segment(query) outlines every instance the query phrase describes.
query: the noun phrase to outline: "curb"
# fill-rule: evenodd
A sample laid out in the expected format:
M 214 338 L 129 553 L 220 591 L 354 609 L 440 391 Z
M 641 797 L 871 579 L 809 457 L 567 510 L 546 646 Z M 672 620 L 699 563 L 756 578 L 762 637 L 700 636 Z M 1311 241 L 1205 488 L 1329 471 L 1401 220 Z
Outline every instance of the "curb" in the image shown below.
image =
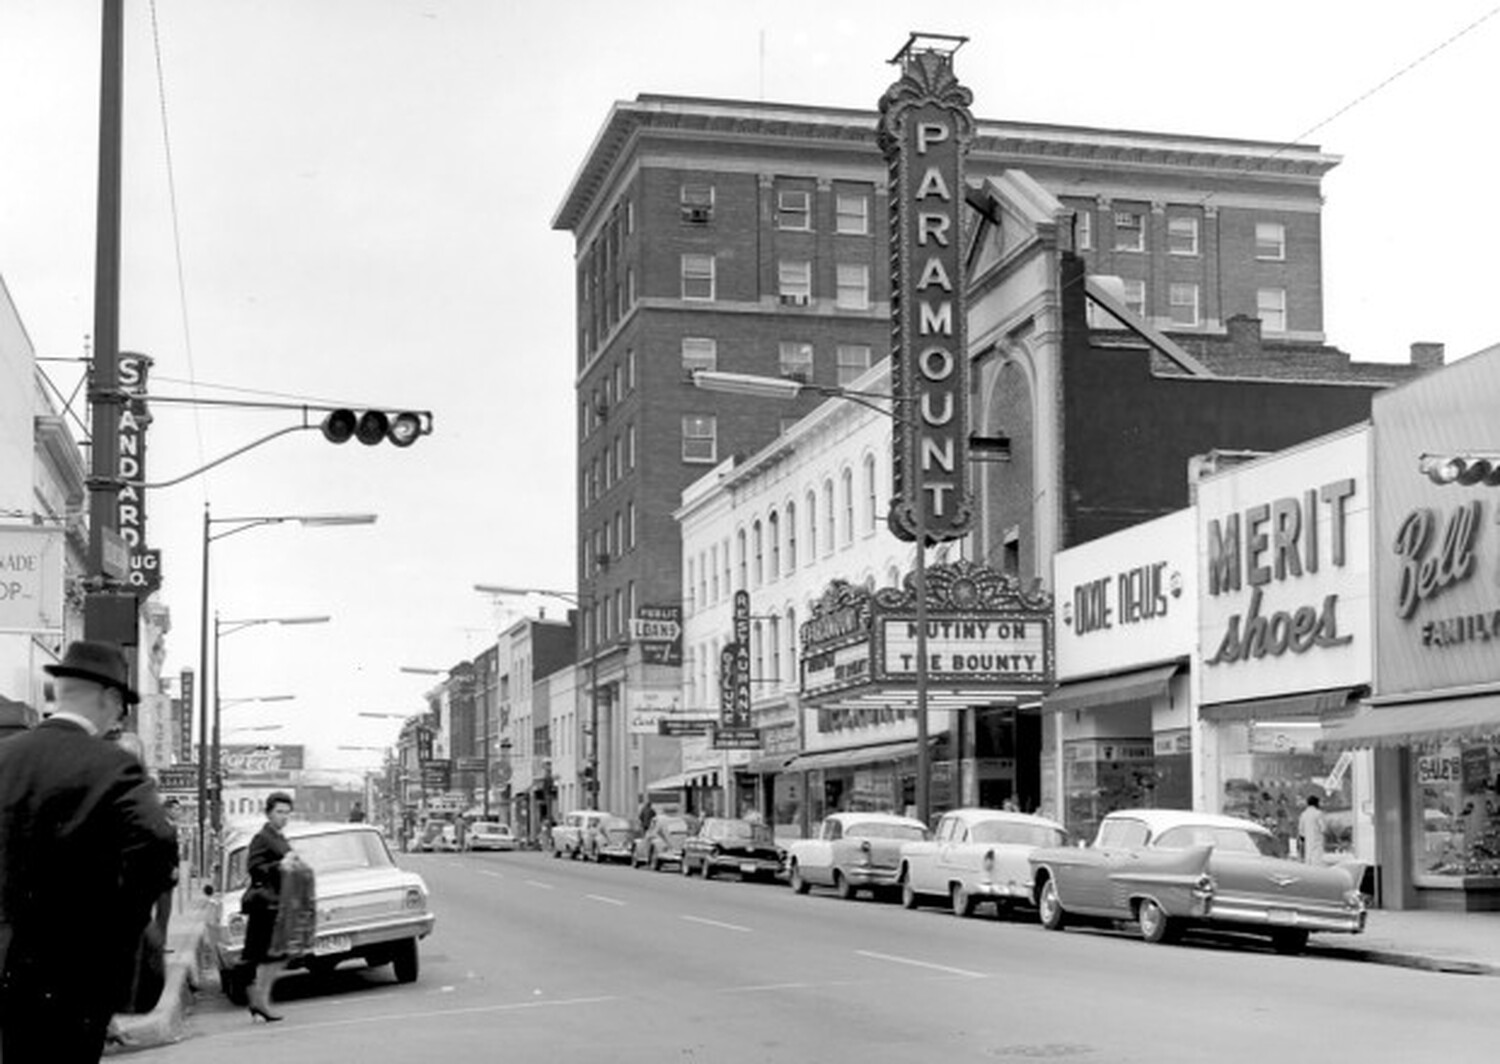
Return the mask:
M 106 1047 L 106 1056 L 172 1044 L 182 1040 L 186 1014 L 201 981 L 201 953 L 206 947 L 205 906 L 200 905 L 186 913 L 184 926 L 168 938 L 170 958 L 166 966 L 164 987 L 156 1006 L 148 1014 L 116 1014 L 111 1027 L 120 1040 Z
M 1457 958 L 1431 955 L 1397 949 L 1316 944 L 1309 946 L 1307 953 L 1347 960 L 1442 973 L 1481 976 L 1500 976 L 1500 964 Z

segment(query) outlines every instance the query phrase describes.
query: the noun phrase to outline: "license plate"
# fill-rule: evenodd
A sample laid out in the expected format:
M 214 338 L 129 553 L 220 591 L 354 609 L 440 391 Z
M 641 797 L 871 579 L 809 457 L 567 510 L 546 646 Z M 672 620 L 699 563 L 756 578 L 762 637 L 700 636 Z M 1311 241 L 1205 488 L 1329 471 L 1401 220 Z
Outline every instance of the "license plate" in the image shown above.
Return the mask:
M 348 952 L 352 947 L 352 941 L 350 935 L 332 935 L 321 937 L 315 941 L 314 953 L 320 955 L 334 954 Z
M 740 865 L 740 870 L 742 874 L 756 874 L 758 870 L 758 866 L 754 863 L 749 862 L 745 862 Z
M 1291 925 L 1296 923 L 1297 919 L 1296 913 L 1292 910 L 1278 909 L 1271 909 L 1268 913 L 1268 919 L 1270 923 L 1280 925 Z

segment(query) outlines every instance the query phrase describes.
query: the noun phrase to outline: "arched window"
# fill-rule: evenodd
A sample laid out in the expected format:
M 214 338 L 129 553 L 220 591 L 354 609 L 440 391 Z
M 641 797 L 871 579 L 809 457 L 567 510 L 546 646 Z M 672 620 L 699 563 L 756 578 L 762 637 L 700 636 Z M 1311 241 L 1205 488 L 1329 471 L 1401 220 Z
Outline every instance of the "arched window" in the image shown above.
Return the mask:
M 815 491 L 810 490 L 806 497 L 807 523 L 807 552 L 809 560 L 815 559 L 818 551 L 818 519 L 817 500 Z
M 873 533 L 877 526 L 877 513 L 876 462 L 873 454 L 865 456 L 863 464 L 864 486 L 867 507 L 865 528 L 866 532 Z
M 754 586 L 758 589 L 764 582 L 764 573 L 763 554 L 764 550 L 762 522 L 757 518 L 752 526 L 753 568 Z
M 747 540 L 744 528 L 736 531 L 736 556 L 738 572 L 738 582 L 734 590 L 743 589 L 747 590 L 749 586 L 747 581 L 748 571 Z
M 779 515 L 774 509 L 768 516 L 768 534 L 770 549 L 770 562 L 768 572 L 769 580 L 774 581 L 778 579 L 781 571 L 781 549 Z
M 793 500 L 786 503 L 787 547 L 787 573 L 794 573 L 797 566 L 797 523 L 796 504 Z
M 844 514 L 843 541 L 845 545 L 852 544 L 855 530 L 854 507 L 854 491 L 852 470 L 846 467 L 841 473 L 841 491 Z
M 833 552 L 835 542 L 835 519 L 836 515 L 834 486 L 831 478 L 824 480 L 823 489 L 824 515 L 825 524 L 823 532 L 823 542 L 822 549 L 825 554 Z

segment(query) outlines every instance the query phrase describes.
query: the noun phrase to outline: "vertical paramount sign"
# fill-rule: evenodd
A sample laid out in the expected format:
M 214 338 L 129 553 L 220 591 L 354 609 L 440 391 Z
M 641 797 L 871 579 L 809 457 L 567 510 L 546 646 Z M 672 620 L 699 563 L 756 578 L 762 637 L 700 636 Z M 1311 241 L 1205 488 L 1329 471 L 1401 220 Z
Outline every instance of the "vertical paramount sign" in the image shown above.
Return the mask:
M 891 379 L 897 414 L 893 439 L 893 495 L 888 521 L 892 533 L 904 541 L 941 541 L 964 537 L 975 520 L 968 474 L 968 380 L 964 267 L 959 224 L 965 201 L 964 159 L 973 136 L 972 95 L 953 75 L 951 51 L 919 50 L 910 45 L 900 55 L 903 76 L 882 96 L 877 138 L 888 164 L 892 271 L 892 334 Z

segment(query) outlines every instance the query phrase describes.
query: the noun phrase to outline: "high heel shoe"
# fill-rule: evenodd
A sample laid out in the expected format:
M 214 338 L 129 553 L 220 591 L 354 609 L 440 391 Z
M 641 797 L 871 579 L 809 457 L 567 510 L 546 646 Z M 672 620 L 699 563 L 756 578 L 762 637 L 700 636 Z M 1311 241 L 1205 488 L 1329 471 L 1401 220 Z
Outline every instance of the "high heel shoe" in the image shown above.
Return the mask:
M 257 1018 L 268 1023 L 277 1022 L 285 1018 L 283 1014 L 274 1012 L 266 1008 L 253 1004 L 248 1007 L 253 1021 Z

